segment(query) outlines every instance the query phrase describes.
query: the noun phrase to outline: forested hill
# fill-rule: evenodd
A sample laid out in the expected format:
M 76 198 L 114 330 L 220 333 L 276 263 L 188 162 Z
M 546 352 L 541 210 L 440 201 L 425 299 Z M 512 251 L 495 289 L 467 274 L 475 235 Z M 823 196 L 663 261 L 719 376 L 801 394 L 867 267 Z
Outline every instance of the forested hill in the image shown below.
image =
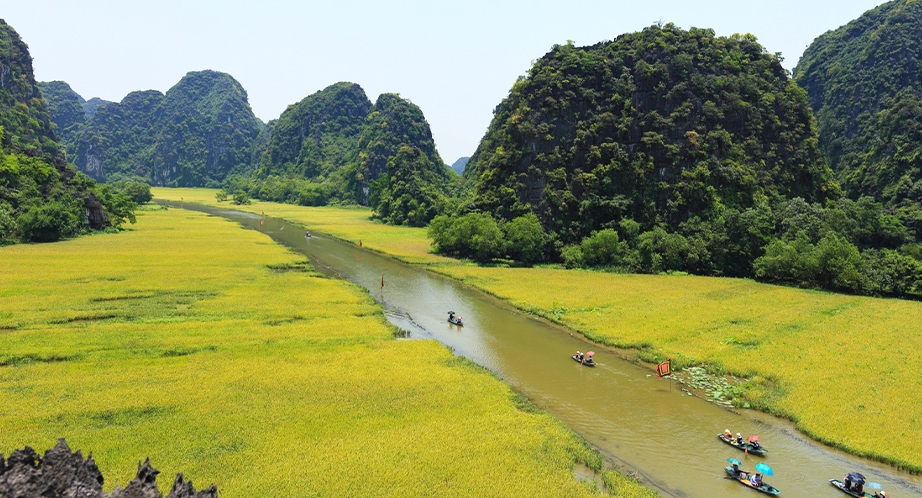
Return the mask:
M 217 186 L 229 173 L 247 173 L 252 170 L 252 147 L 262 126 L 249 107 L 246 91 L 232 76 L 214 71 L 189 72 L 165 94 L 153 90 L 129 93 L 120 103 L 109 103 L 95 98 L 83 104 L 83 117 L 74 116 L 75 102 L 84 100 L 61 81 L 42 84 L 49 91 L 45 96 L 51 107 L 71 160 L 84 172 L 99 180 L 110 181 L 128 178 L 137 178 L 156 185 L 189 186 Z
M 462 176 L 470 159 L 469 157 L 461 157 L 451 164 L 450 169 Z
M 272 126 L 254 178 L 231 186 L 229 190 L 242 189 L 261 199 L 312 205 L 323 204 L 331 200 L 342 203 L 356 203 L 373 207 L 377 216 L 387 223 L 421 226 L 447 207 L 452 181 L 436 149 L 429 125 L 419 107 L 396 94 L 381 94 L 374 106 L 358 84 L 340 81 L 289 107 Z
M 795 79 L 806 90 L 817 117 L 821 148 L 825 152 L 845 191 L 852 196 L 869 195 L 892 206 L 908 207 L 922 203 L 922 2 L 915 0 L 895 0 L 868 11 L 858 19 L 819 37 L 808 48 L 794 71 Z
M 448 203 L 447 196 L 452 177 L 437 151 L 429 125 L 419 107 L 396 94 L 382 94 L 378 98 L 372 111 L 366 120 L 359 142 L 359 157 L 356 175 L 360 187 L 369 189 L 368 199 L 360 199 L 362 203 L 374 207 L 378 216 L 386 222 L 393 224 L 407 224 L 413 226 L 423 226 L 436 215 L 445 211 Z
M 345 181 L 340 175 L 342 166 L 356 159 L 358 138 L 365 120 L 371 110 L 372 104 L 361 87 L 355 83 L 340 82 L 319 91 L 288 107 L 277 120 L 270 136 L 266 150 L 261 159 L 257 176 L 263 178 L 273 175 L 283 175 L 296 176 L 323 182 L 329 177 L 335 177 L 334 182 L 339 184 Z
M 84 99 L 71 88 L 65 81 L 52 81 L 50 82 L 38 82 L 37 84 L 48 105 L 48 111 L 55 126 L 54 132 L 57 140 L 69 151 L 82 125 L 87 120 L 84 107 L 86 103 Z
M 3 129 L 2 145 L 5 150 L 40 157 L 52 162 L 58 161 L 64 157 L 56 142 L 47 108 L 34 78 L 32 60 L 27 46 L 12 27 L 0 19 L 0 125 Z
M 476 205 L 506 220 L 534 210 L 554 240 L 564 243 L 578 242 L 596 230 L 613 227 L 622 219 L 633 219 L 645 230 L 659 224 L 672 230 L 694 218 L 711 219 L 725 209 L 744 210 L 769 201 L 797 196 L 819 203 L 837 191 L 819 148 L 811 112 L 804 92 L 792 82 L 776 56 L 767 53 L 752 35 L 716 37 L 712 30 L 692 28 L 689 32 L 670 24 L 650 28 L 589 47 L 558 46 L 541 58 L 496 109 L 494 118 L 464 175 L 476 184 Z
M 81 233 L 89 229 L 101 229 L 132 218 L 130 200 L 108 188 L 98 188 L 92 180 L 67 166 L 63 152 L 55 139 L 51 119 L 33 74 L 31 57 L 27 46 L 12 27 L 0 19 L 0 245 L 24 241 L 51 241 Z

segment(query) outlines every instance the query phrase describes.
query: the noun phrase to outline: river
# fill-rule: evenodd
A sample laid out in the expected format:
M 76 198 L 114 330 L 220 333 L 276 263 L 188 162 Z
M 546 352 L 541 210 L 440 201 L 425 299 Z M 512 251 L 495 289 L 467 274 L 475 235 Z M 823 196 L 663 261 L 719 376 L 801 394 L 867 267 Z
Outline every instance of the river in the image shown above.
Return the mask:
M 622 359 L 618 353 L 586 342 L 580 335 L 518 311 L 502 301 L 460 283 L 321 234 L 307 238 L 303 229 L 284 221 L 241 212 L 187 205 L 187 209 L 200 210 L 225 217 L 270 235 L 274 240 L 308 256 L 319 272 L 335 278 L 343 278 L 367 288 L 383 304 L 388 320 L 410 333 L 410 339 L 435 339 L 483 366 L 590 442 L 611 461 L 634 473 L 664 496 L 687 497 L 753 497 L 759 494 L 727 478 L 724 470 L 728 457 L 743 460 L 743 468 L 752 470 L 759 461 L 772 466 L 774 475 L 764 480 L 782 491 L 783 496 L 823 497 L 848 496 L 829 485 L 829 478 L 842 479 L 845 473 L 857 470 L 895 496 L 922 496 L 922 478 L 815 443 L 797 432 L 789 422 L 747 409 L 737 413 L 683 392 L 671 381 L 659 379 L 651 370 Z M 758 433 L 769 452 L 767 457 L 748 456 L 715 438 L 726 429 L 746 435 Z M 571 360 L 569 355 L 577 350 L 595 349 L 598 366 L 590 369 Z M 446 322 L 447 311 L 454 310 L 465 318 L 463 328 Z

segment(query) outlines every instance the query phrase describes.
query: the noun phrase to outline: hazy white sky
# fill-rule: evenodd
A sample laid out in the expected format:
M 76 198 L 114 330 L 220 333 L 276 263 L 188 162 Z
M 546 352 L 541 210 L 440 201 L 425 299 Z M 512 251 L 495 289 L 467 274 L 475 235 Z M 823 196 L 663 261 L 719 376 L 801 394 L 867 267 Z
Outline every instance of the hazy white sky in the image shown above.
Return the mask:
M 342 0 L 325 1 L 241 0 L 0 0 L 0 16 L 16 29 L 30 47 L 38 81 L 65 80 L 86 99 L 97 97 L 118 102 L 130 91 L 152 89 L 165 91 L 189 71 L 211 69 L 230 73 L 246 88 L 254 113 L 264 121 L 277 118 L 287 106 L 337 81 L 359 82 L 373 102 L 382 92 L 396 92 L 418 104 L 428 119 L 441 155 L 447 163 L 473 153 L 491 118 L 493 108 L 505 97 L 515 80 L 556 43 L 592 44 L 663 21 L 685 27 L 711 27 L 720 35 L 753 32 L 770 52 L 781 52 L 789 69 L 793 68 L 806 46 L 822 33 L 842 25 L 882 2 L 878 0 L 744 0 L 548 1 L 544 0 L 390 1 Z

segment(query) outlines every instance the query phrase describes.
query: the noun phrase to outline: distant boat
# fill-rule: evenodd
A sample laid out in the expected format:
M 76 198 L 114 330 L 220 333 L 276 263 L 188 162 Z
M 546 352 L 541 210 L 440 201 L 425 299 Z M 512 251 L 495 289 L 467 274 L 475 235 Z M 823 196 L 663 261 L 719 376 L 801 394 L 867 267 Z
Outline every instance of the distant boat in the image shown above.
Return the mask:
M 452 311 L 448 311 L 448 321 L 453 324 L 460 326 L 463 326 L 463 321 L 462 317 L 456 314 Z
M 591 357 L 585 355 L 583 360 L 580 360 L 579 356 L 576 354 L 574 354 L 570 356 L 574 360 L 583 365 L 592 367 L 596 366 L 596 364 Z

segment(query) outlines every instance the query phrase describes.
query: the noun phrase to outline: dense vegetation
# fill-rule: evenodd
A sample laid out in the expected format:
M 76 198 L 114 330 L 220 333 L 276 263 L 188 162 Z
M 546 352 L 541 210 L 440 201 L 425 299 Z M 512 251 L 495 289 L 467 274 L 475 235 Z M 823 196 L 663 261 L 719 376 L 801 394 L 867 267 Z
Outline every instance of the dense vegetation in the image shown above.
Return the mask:
M 125 221 L 134 221 L 133 211 L 135 203 L 113 186 L 98 187 L 94 181 L 66 164 L 64 153 L 56 142 L 51 119 L 33 75 L 31 58 L 26 45 L 12 27 L 0 19 L 0 245 L 23 241 L 44 242 L 119 225 Z
M 796 81 L 808 92 L 810 103 L 816 113 L 821 147 L 828 157 L 831 168 L 837 173 L 844 191 L 853 197 L 869 195 L 893 208 L 904 219 L 908 217 L 922 218 L 919 207 L 922 200 L 922 39 L 919 28 L 922 24 L 922 3 L 912 0 L 896 0 L 884 4 L 867 12 L 858 19 L 817 38 L 804 54 L 794 72 Z
M 54 131 L 56 138 L 66 151 L 72 151 L 74 143 L 82 126 L 86 121 L 85 100 L 70 87 L 66 82 L 61 81 L 37 82 L 37 84 L 43 97 L 47 103 L 48 112 L 55 126 Z
M 265 145 L 259 145 L 259 168 L 252 177 L 234 176 L 224 182 L 224 197 L 238 199 L 242 195 L 269 201 L 292 203 L 308 206 L 324 205 L 329 202 L 366 205 L 374 209 L 377 217 L 389 224 L 423 226 L 436 215 L 448 209 L 450 192 L 456 183 L 437 152 L 428 123 L 419 107 L 395 94 L 382 94 L 373 106 L 360 86 L 353 83 L 342 82 L 330 86 L 289 107 L 271 127 Z
M 253 162 L 253 147 L 262 126 L 249 107 L 245 90 L 229 75 L 213 71 L 189 72 L 165 94 L 153 90 L 129 93 L 120 103 L 108 103 L 97 98 L 86 102 L 63 82 L 42 83 L 42 88 L 68 153 L 80 170 L 100 181 L 116 181 L 120 179 L 135 179 L 158 185 L 187 186 L 218 185 L 230 174 L 251 172 Z
M 560 261 L 570 267 L 596 266 L 635 272 L 683 271 L 706 275 L 744 276 L 862 293 L 895 295 L 922 294 L 922 217 L 897 217 L 872 198 L 843 199 L 819 149 L 813 119 L 804 91 L 788 78 L 777 56 L 766 53 L 751 35 L 716 38 L 711 30 L 683 30 L 666 24 L 590 47 L 557 46 L 518 81 L 497 109 L 492 124 L 465 172 L 467 201 L 455 216 L 440 218 L 429 230 L 437 251 L 484 261 L 502 259 Z M 543 232 L 529 228 L 527 239 L 506 233 L 528 214 L 536 214 Z M 537 238 L 541 248 L 537 255 L 529 248 Z

